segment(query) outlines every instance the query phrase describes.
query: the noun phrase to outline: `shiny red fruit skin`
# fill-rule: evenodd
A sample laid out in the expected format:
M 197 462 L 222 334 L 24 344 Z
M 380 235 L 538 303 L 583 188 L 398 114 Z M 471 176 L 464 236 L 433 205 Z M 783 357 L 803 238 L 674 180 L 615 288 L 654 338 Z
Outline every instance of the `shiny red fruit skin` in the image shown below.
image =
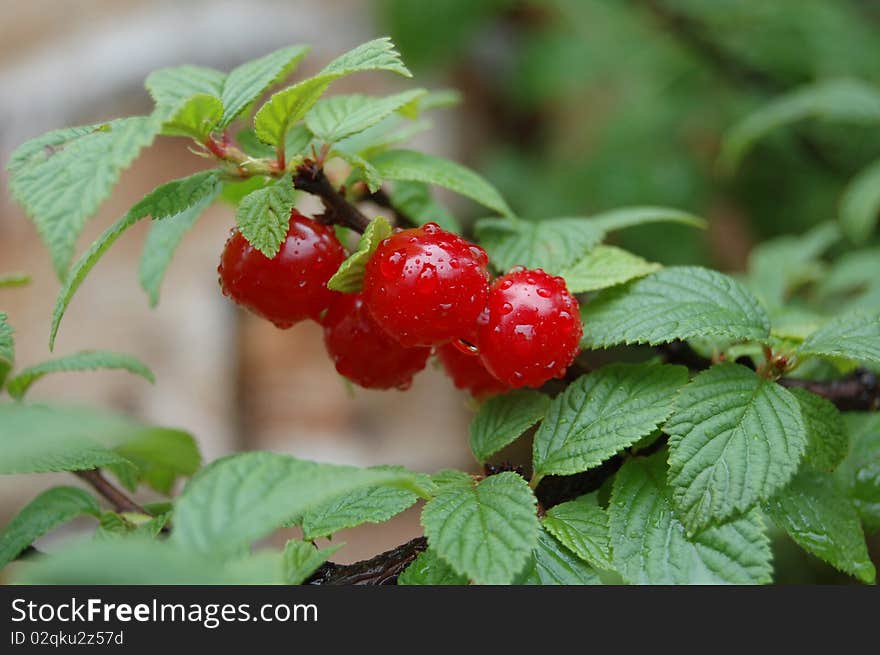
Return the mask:
M 478 345 L 482 362 L 492 374 L 512 387 L 538 387 L 554 377 L 561 377 L 577 355 L 583 330 L 577 301 L 567 290 L 563 278 L 550 276 L 542 270 L 522 270 L 513 271 L 497 279 L 491 287 L 486 310 L 478 321 Z
M 418 228 L 403 230 L 382 241 L 366 266 L 363 287 L 364 301 L 378 324 L 395 339 L 405 346 L 437 345 L 468 333 L 485 305 L 488 291 L 488 259 L 484 250 L 449 232 L 442 230 L 435 224 L 430 223 Z
M 511 388 L 496 378 L 486 369 L 477 353 L 466 353 L 452 341 L 437 348 L 437 356 L 456 388 L 468 391 L 477 398 L 482 398 L 503 393 Z
M 367 310 L 360 294 L 341 294 L 331 305 L 323 320 L 325 346 L 335 365 L 337 371 L 346 378 L 362 387 L 372 389 L 406 389 L 411 385 L 413 376 L 424 368 L 431 351 L 428 347 L 407 348 L 399 344 L 377 325 Z
M 269 320 L 280 328 L 285 329 L 307 318 L 317 320 L 338 294 L 325 286 L 347 256 L 333 229 L 313 221 L 293 210 L 291 214 L 288 234 L 276 256 L 270 259 L 253 247 L 237 229 L 233 231 L 224 248 L 218 270 L 223 293 L 254 313 Z

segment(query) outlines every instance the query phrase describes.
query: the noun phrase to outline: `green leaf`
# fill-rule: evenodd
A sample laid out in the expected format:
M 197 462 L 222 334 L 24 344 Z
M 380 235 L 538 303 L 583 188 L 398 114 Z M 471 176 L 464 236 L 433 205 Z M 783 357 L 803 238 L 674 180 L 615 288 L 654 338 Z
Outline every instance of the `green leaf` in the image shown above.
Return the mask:
M 584 258 L 559 274 L 565 279 L 568 290 L 572 293 L 581 293 L 599 290 L 643 277 L 662 268 L 660 264 L 650 262 L 621 248 L 605 245 L 597 245 Z
M 609 520 L 614 566 L 627 583 L 634 584 L 675 585 L 684 584 L 765 584 L 770 582 L 772 572 L 770 547 L 759 513 L 755 510 L 738 519 L 690 536 L 673 509 L 672 493 L 665 481 L 664 452 L 648 458 L 635 458 L 626 462 L 615 477 L 609 510 Z
M 346 293 L 355 293 L 361 291 L 365 267 L 371 256 L 383 240 L 391 235 L 391 227 L 387 220 L 380 216 L 370 222 L 360 239 L 356 251 L 342 263 L 337 271 L 330 279 L 327 284 L 329 289 Z
M 775 523 L 786 530 L 790 537 L 804 549 L 842 571 L 870 584 L 876 581 L 876 571 L 869 557 L 859 516 L 849 500 L 842 494 L 829 474 L 803 470 L 782 490 L 767 503 L 767 511 Z
M 297 585 L 301 584 L 308 578 L 337 551 L 345 544 L 335 544 L 322 548 L 317 548 L 314 544 L 298 540 L 291 539 L 285 545 L 282 556 L 283 573 L 286 584 Z
M 162 125 L 161 134 L 167 136 L 186 136 L 200 141 L 204 140 L 217 125 L 223 112 L 222 102 L 212 95 L 200 94 L 187 99 L 175 112 L 169 112 Z
M 198 552 L 226 556 L 240 553 L 256 540 L 268 534 L 292 516 L 300 515 L 343 494 L 362 488 L 387 485 L 411 490 L 421 495 L 427 494 L 417 475 L 398 471 L 362 469 L 303 461 L 292 457 L 265 452 L 252 452 L 224 458 L 203 469 L 191 480 L 175 504 L 175 528 L 170 540 L 183 547 Z
M 8 524 L 0 536 L 0 569 L 13 560 L 37 539 L 57 527 L 82 515 L 98 516 L 101 510 L 97 500 L 89 493 L 81 489 L 73 487 L 54 487 L 40 494 L 21 510 Z
M 294 45 L 279 49 L 260 58 L 245 63 L 232 70 L 225 78 L 220 96 L 222 100 L 223 113 L 218 126 L 219 129 L 225 128 L 263 94 L 271 86 L 277 83 L 291 72 L 310 50 L 309 46 Z
M 2 389 L 8 374 L 14 365 L 14 329 L 7 323 L 7 313 L 0 312 L 0 389 Z
M 270 178 L 259 176 L 255 176 L 239 181 L 225 181 L 222 185 L 222 189 L 220 193 L 220 199 L 232 205 L 237 207 L 241 200 L 252 192 L 265 187 L 274 181 Z
M 426 89 L 416 89 L 385 97 L 373 97 L 361 95 L 344 95 L 331 97 L 317 102 L 305 117 L 305 124 L 316 137 L 327 143 L 334 143 L 377 124 L 393 113 L 400 110 L 427 93 Z
M 304 539 L 311 541 L 331 535 L 341 530 L 367 523 L 382 523 L 411 507 L 417 500 L 417 496 L 410 491 L 391 487 L 379 486 L 359 489 L 345 494 L 308 511 L 303 515 L 302 526 Z
M 469 474 L 459 470 L 451 469 L 444 469 L 431 476 L 432 483 L 439 489 L 449 486 L 469 486 L 474 483 L 473 479 Z
M 714 366 L 696 376 L 680 395 L 676 411 L 663 428 L 670 438 L 669 479 L 679 517 L 692 532 L 743 513 L 761 501 L 767 500 L 788 482 L 796 471 L 806 448 L 807 435 L 798 400 L 787 390 L 773 382 L 760 377 L 744 366 L 729 363 Z
M 724 274 L 698 267 L 670 267 L 629 283 L 600 292 L 594 300 L 581 306 L 581 313 L 584 323 L 584 346 L 590 348 L 600 348 L 620 344 L 647 343 L 653 345 L 709 335 L 738 340 L 765 340 L 769 335 L 770 323 L 765 311 L 742 284 Z
M 853 312 L 833 319 L 807 337 L 797 351 L 798 355 L 809 355 L 843 359 L 880 364 L 880 314 L 869 315 L 859 312 Z
M 509 584 L 526 564 L 539 536 L 540 528 L 535 512 L 536 500 L 525 481 L 516 473 L 504 472 L 487 478 L 475 485 L 453 484 L 441 487 L 439 493 L 424 506 L 421 519 L 430 547 L 459 573 L 465 575 L 478 584 Z
M 147 432 L 137 439 L 133 439 L 115 447 L 115 452 L 124 457 L 137 467 L 139 478 L 143 480 L 150 486 L 161 493 L 170 494 L 173 483 L 180 476 L 191 476 L 199 469 L 202 461 L 198 446 L 191 434 L 182 431 L 164 428 L 157 428 Z
M 143 514 L 120 514 L 115 512 L 107 511 L 101 514 L 99 519 L 100 525 L 95 534 L 95 539 L 112 539 L 121 536 L 127 536 L 136 535 L 155 538 L 159 534 L 170 518 L 170 512 L 155 517 L 151 517 Z
M 420 225 L 430 222 L 436 223 L 443 229 L 457 234 L 461 234 L 461 226 L 457 219 L 445 207 L 435 200 L 427 184 L 419 182 L 398 181 L 390 191 L 389 195 L 392 206 L 410 219 L 416 224 Z
M 13 398 L 20 399 L 24 396 L 33 383 L 48 374 L 60 372 L 87 371 L 106 369 L 126 370 L 145 379 L 151 383 L 155 383 L 155 378 L 149 368 L 136 358 L 130 355 L 106 351 L 82 351 L 74 354 L 49 360 L 22 370 L 8 382 L 8 392 Z
M 798 401 L 806 430 L 807 443 L 803 461 L 820 470 L 833 471 L 846 458 L 849 448 L 849 440 L 842 413 L 829 401 L 805 389 L 793 388 L 789 390 Z
M 160 114 L 167 115 L 175 113 L 193 97 L 199 95 L 206 95 L 220 98 L 226 74 L 218 70 L 209 68 L 189 65 L 176 67 L 164 68 L 151 73 L 145 80 L 145 86 L 156 104 Z
M 339 157 L 348 163 L 353 168 L 349 180 L 363 179 L 371 193 L 378 191 L 381 186 L 382 180 L 374 166 L 368 161 L 359 155 L 335 147 L 330 154 L 331 157 Z
M 867 531 L 872 532 L 880 530 L 880 413 L 845 413 L 844 417 L 851 440 L 851 448 L 846 460 L 838 467 L 836 475 L 839 482 L 861 517 Z
M 416 558 L 398 577 L 397 584 L 403 586 L 429 585 L 434 586 L 460 586 L 467 585 L 468 581 L 467 576 L 458 574 L 450 565 L 445 562 L 432 550 L 428 549 L 419 554 Z
M 214 171 L 205 171 L 161 185 L 149 193 L 122 217 L 104 231 L 74 265 L 65 279 L 53 310 L 49 344 L 50 350 L 54 348 L 55 340 L 60 323 L 71 299 L 85 278 L 101 257 L 124 232 L 140 220 L 151 215 L 155 219 L 163 219 L 178 214 L 205 197 L 212 185 L 216 183 Z
M 880 161 L 876 161 L 856 176 L 849 184 L 844 191 L 840 201 L 839 216 L 842 229 L 851 241 L 858 244 L 865 243 L 873 232 L 880 214 Z
M 31 276 L 25 273 L 17 273 L 10 273 L 0 274 L 0 289 L 5 288 L 21 287 L 30 284 L 31 280 Z
M 853 79 L 832 79 L 823 81 L 791 91 L 776 98 L 748 116 L 729 130 L 722 144 L 720 159 L 723 166 L 729 170 L 735 169 L 749 150 L 770 132 L 782 127 L 805 119 L 812 118 L 858 124 L 871 124 L 880 122 L 880 90 L 869 84 Z
M 447 188 L 505 216 L 512 216 L 512 212 L 500 194 L 490 183 L 477 173 L 453 161 L 411 150 L 386 150 L 369 160 L 378 171 L 380 179 L 422 182 Z
M 550 403 L 550 397 L 537 391 L 521 389 L 513 391 L 488 399 L 480 407 L 470 426 L 470 446 L 478 462 L 485 463 L 488 458 L 515 440 L 544 417 Z
M 176 211 L 159 220 L 153 220 L 142 251 L 138 273 L 141 286 L 147 292 L 151 307 L 158 304 L 160 288 L 167 268 L 170 263 L 176 249 L 187 231 L 192 227 L 208 206 L 212 204 L 219 194 L 222 187 L 216 172 L 210 171 L 204 174 L 198 174 L 189 179 L 204 175 L 203 182 L 193 189 L 193 193 L 189 195 L 188 204 L 181 202 L 173 206 Z
M 560 541 L 563 545 L 580 558 L 597 569 L 613 570 L 611 554 L 608 514 L 598 503 L 598 493 L 595 492 L 555 506 L 548 510 L 542 520 L 544 528 Z
M 587 219 L 595 226 L 606 232 L 610 232 L 635 226 L 656 223 L 675 223 L 702 229 L 706 228 L 708 224 L 705 219 L 683 211 L 664 207 L 642 206 L 620 208 L 593 215 Z
M 552 401 L 544 421 L 535 436 L 533 448 L 534 475 L 541 477 L 548 474 L 567 475 L 589 470 L 652 432 L 673 413 L 679 392 L 689 379 L 686 367 L 651 363 L 647 364 L 612 364 L 577 379 Z
M 411 74 L 402 63 L 390 39 L 386 37 L 368 42 L 342 55 L 333 61 L 315 76 L 276 93 L 262 106 L 255 116 L 254 125 L 258 137 L 267 144 L 275 145 L 283 141 L 289 128 L 304 117 L 326 90 L 332 81 L 357 72 L 372 70 L 388 70 L 411 78 Z
M 291 212 L 296 199 L 294 187 L 288 178 L 284 177 L 276 183 L 252 192 L 241 200 L 236 213 L 236 222 L 242 234 L 252 246 L 271 259 L 277 254 L 288 232 Z
M 105 124 L 55 131 L 23 144 L 12 155 L 8 168 L 10 175 L 10 191 L 34 222 L 42 239 L 50 251 L 55 269 L 60 279 L 65 279 L 77 240 L 86 222 L 97 210 L 116 184 L 122 171 L 129 166 L 143 148 L 151 143 L 159 128 L 158 120 L 148 117 L 122 118 Z
M 517 577 L 514 584 L 523 585 L 596 585 L 601 584 L 601 579 L 595 571 L 582 561 L 575 557 L 547 532 L 540 530 L 538 538 L 538 543 L 532 552 L 531 559 Z

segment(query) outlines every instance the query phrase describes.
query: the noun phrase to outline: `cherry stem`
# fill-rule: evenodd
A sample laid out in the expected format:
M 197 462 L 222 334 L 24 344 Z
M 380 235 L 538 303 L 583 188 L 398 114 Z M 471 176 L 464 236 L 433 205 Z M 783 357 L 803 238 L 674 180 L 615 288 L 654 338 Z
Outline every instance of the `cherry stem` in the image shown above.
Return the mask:
M 317 161 L 308 159 L 295 169 L 293 180 L 294 187 L 320 197 L 325 208 L 325 213 L 318 218 L 322 223 L 340 225 L 361 233 L 365 231 L 371 220 L 355 206 L 346 200 L 343 194 L 334 187 Z

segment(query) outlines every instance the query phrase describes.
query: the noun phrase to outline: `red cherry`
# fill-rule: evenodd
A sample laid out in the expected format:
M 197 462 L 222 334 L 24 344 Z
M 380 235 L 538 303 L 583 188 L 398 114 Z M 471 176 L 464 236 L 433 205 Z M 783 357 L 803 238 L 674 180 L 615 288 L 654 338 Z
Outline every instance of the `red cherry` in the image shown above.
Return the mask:
M 469 391 L 473 396 L 480 398 L 501 393 L 507 391 L 510 387 L 493 376 L 483 365 L 477 352 L 467 352 L 466 348 L 460 348 L 457 342 L 451 342 L 437 348 L 437 355 L 445 370 L 452 380 L 456 388 Z
M 563 278 L 551 276 L 543 271 L 520 269 L 499 277 L 492 285 L 486 310 L 478 321 L 478 345 L 482 362 L 494 376 L 513 387 L 538 387 L 553 377 L 561 377 L 577 355 L 583 330 L 577 301 L 567 290 Z
M 307 318 L 319 320 L 321 314 L 338 294 L 325 286 L 347 256 L 332 229 L 307 218 L 294 209 L 291 214 L 288 234 L 278 253 L 271 260 L 250 244 L 237 229 L 233 231 L 225 246 L 218 269 L 223 293 L 256 314 L 269 320 L 280 328 L 287 328 Z
M 409 348 L 402 346 L 377 325 L 367 310 L 360 294 L 341 294 L 331 305 L 323 320 L 325 345 L 335 364 L 336 370 L 343 376 L 362 387 L 374 389 L 387 389 L 394 388 L 405 390 L 411 385 L 413 376 L 425 367 L 431 349 L 426 347 Z
M 484 250 L 449 232 L 440 229 L 436 224 L 429 223 L 421 227 L 398 232 L 383 241 L 366 265 L 363 287 L 364 300 L 378 325 L 405 346 L 423 346 L 440 344 L 468 333 L 485 305 L 488 291 L 487 255 Z

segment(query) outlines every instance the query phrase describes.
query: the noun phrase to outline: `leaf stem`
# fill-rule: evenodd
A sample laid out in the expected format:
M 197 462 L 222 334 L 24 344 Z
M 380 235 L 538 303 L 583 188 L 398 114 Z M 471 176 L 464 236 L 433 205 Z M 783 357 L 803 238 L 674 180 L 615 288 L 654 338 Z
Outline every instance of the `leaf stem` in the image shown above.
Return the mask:
M 92 487 L 114 507 L 115 511 L 120 512 L 137 513 L 151 516 L 150 513 L 107 480 L 98 469 L 71 471 L 77 476 L 89 483 Z

